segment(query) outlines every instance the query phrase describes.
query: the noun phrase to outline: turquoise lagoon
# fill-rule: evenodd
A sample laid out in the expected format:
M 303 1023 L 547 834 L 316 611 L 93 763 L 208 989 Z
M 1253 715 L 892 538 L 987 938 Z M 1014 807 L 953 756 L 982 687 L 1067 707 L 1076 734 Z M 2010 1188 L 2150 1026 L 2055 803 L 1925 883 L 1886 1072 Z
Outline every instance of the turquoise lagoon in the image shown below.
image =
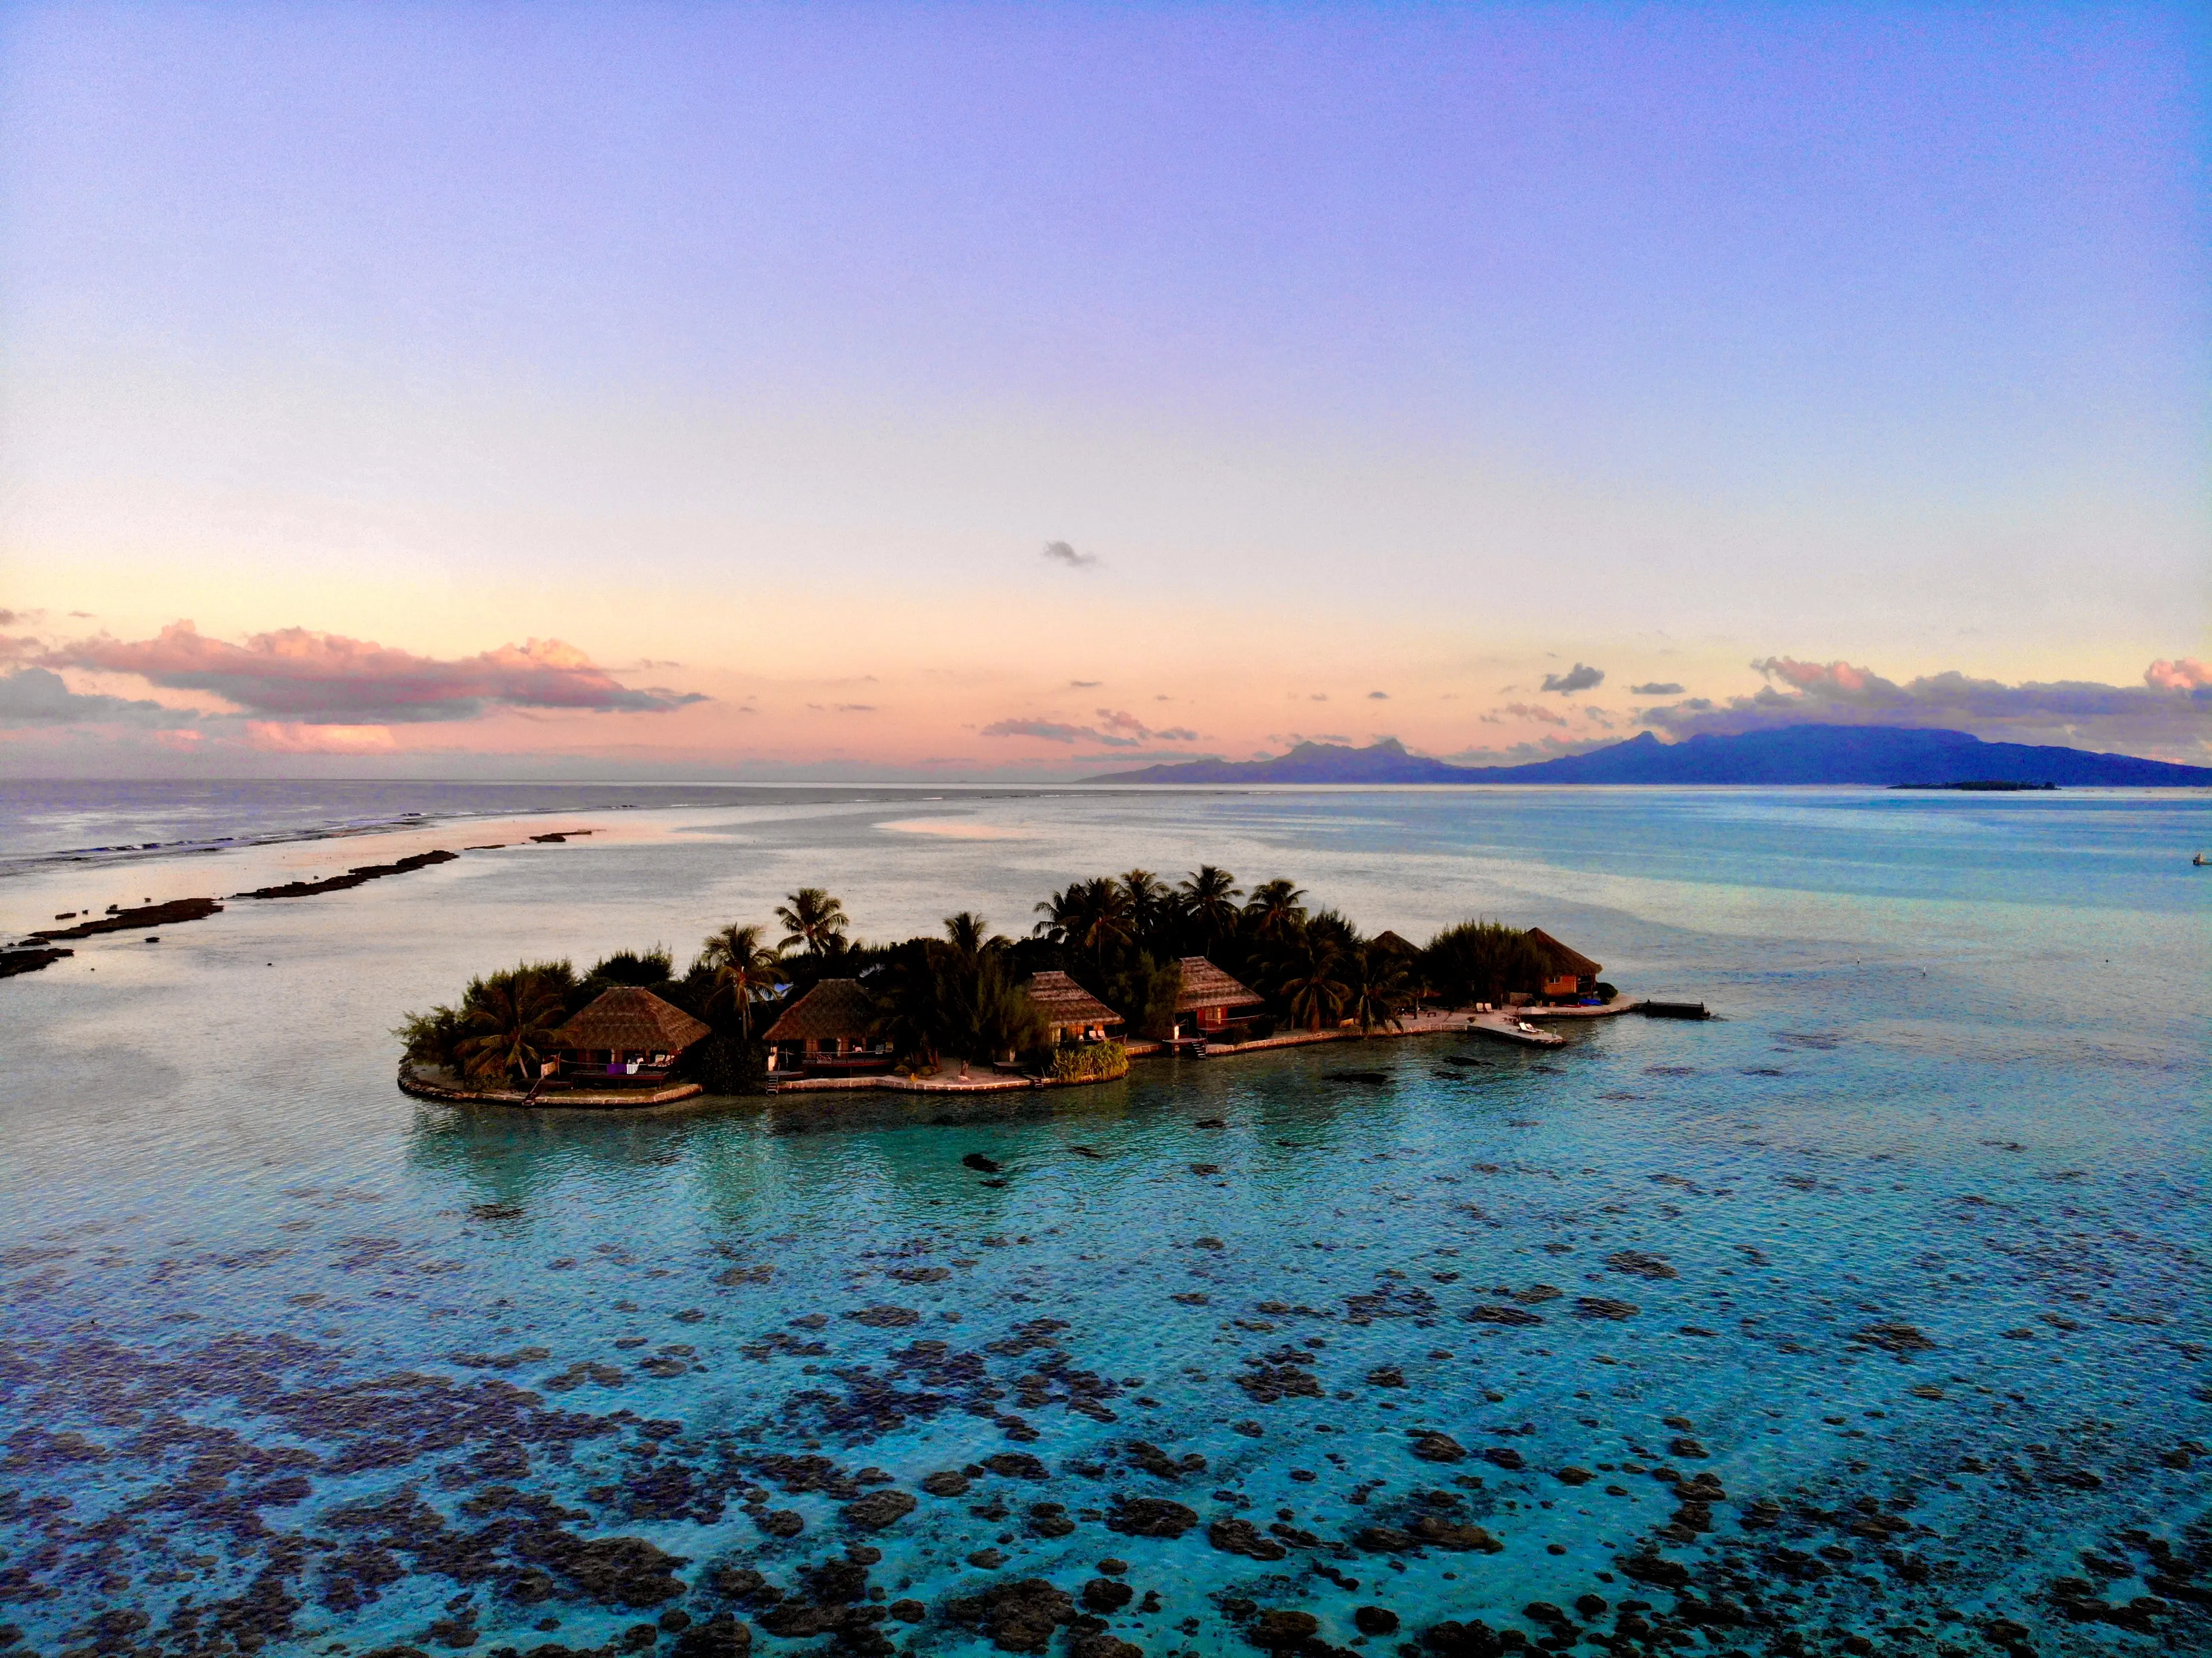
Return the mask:
M 2205 1649 L 2212 1414 L 2204 1277 L 2206 1031 L 2212 799 L 2192 792 L 1961 798 L 1862 791 L 599 792 L 301 786 L 271 807 L 11 784 L 5 925 L 106 903 L 230 891 L 427 845 L 503 847 L 325 898 L 245 904 L 161 937 L 90 939 L 56 968 L 1 985 L 0 1620 L 13 1651 L 65 1652 L 916 1650 L 1189 1653 L 1303 1649 L 2112 1652 Z M 451 1110 L 399 1095 L 389 1027 L 490 965 L 697 938 L 807 882 L 837 890 L 865 936 L 904 936 L 970 907 L 1012 932 L 1068 877 L 1141 865 L 1175 878 L 1202 860 L 1298 881 L 1366 925 L 1418 935 L 1470 914 L 1542 925 L 1597 957 L 1626 991 L 1709 1001 L 1716 1022 L 1604 1021 L 1547 1054 L 1439 1036 L 1139 1066 L 1127 1083 L 957 1111 L 887 1097 L 729 1102 L 637 1116 Z M 124 840 L 220 841 L 222 850 L 54 856 Z M 403 828 L 337 845 L 298 835 L 392 823 Z M 552 826 L 598 831 L 559 846 L 517 843 Z

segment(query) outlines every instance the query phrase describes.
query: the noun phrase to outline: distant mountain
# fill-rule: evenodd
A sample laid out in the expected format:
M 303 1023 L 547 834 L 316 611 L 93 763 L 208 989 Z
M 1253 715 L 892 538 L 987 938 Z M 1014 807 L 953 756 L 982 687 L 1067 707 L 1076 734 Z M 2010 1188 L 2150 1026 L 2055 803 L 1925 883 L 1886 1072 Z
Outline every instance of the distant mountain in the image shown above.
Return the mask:
M 1808 724 L 1732 736 L 1699 736 L 1668 745 L 1649 732 L 1610 746 L 1553 760 L 1510 767 L 1468 768 L 1410 754 L 1394 738 L 1362 749 L 1307 742 L 1278 758 L 1245 762 L 1207 761 L 1163 765 L 1084 780 L 1093 783 L 1251 784 L 1695 784 L 1838 785 L 1944 784 L 1971 780 L 2047 783 L 2072 786 L 2212 786 L 2212 769 L 2063 747 L 1988 742 L 1963 732 L 1911 728 Z

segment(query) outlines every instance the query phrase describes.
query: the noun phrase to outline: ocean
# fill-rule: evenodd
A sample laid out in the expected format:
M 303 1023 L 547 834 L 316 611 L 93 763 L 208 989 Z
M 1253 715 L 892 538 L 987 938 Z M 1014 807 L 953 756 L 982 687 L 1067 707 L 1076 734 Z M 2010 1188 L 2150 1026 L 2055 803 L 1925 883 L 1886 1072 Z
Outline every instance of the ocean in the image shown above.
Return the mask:
M 72 957 L 0 985 L 0 1652 L 1169 1652 L 1615 1650 L 2146 1653 L 2212 1648 L 2212 1326 L 2203 1291 L 2211 891 L 2212 793 L 2154 790 L 1969 796 L 1847 789 L 1065 791 L 12 783 L 0 788 L 0 927 L 23 933 L 62 913 L 243 890 L 443 846 L 459 860 L 316 898 L 235 902 L 201 922 L 76 942 Z M 1140 1060 L 1125 1083 L 958 1105 L 885 1095 L 721 1102 L 640 1115 L 452 1108 L 399 1094 L 392 1027 L 497 965 L 662 944 L 686 957 L 714 926 L 757 919 L 802 883 L 836 891 L 865 938 L 902 938 L 969 908 L 1012 933 L 1069 878 L 1144 866 L 1175 879 L 1202 861 L 1297 883 L 1365 926 L 1418 938 L 1471 915 L 1540 926 L 1595 958 L 1626 993 L 1706 1001 L 1715 1021 L 1597 1020 L 1550 1053 L 1434 1035 L 1203 1060 Z

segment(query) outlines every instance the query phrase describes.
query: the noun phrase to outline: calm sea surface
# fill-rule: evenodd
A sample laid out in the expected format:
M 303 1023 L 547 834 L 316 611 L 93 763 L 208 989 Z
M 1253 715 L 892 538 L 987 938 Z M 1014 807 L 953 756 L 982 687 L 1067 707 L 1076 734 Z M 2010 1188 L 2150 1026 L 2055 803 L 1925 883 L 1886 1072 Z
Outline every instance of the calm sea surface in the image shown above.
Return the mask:
M 160 935 L 91 938 L 55 968 L 0 985 L 0 1651 L 632 1650 L 679 1656 L 808 1650 L 1188 1652 L 1512 1647 L 1982 1653 L 2203 1651 L 2212 1646 L 2212 1377 L 2204 1267 L 2211 882 L 2212 796 L 2183 791 L 1980 798 L 1856 791 L 1413 791 L 1080 794 L 263 786 L 264 792 L 11 785 L 0 796 L 0 927 L 21 932 L 61 911 L 239 890 L 436 845 L 502 847 L 326 897 L 247 903 Z M 1203 860 L 1298 882 L 1365 925 L 1418 937 L 1469 914 L 1543 926 L 1597 959 L 1627 993 L 1706 1000 L 1717 1022 L 1604 1021 L 1547 1054 L 1439 1036 L 1139 1066 L 1128 1082 L 957 1114 L 893 1097 L 733 1102 L 638 1117 L 437 1108 L 397 1092 L 391 1026 L 493 965 L 699 938 L 809 883 L 837 891 L 866 937 L 902 937 L 972 907 L 1012 932 L 1069 877 L 1144 865 L 1175 878 Z M 550 827 L 598 830 L 562 845 L 516 843 Z

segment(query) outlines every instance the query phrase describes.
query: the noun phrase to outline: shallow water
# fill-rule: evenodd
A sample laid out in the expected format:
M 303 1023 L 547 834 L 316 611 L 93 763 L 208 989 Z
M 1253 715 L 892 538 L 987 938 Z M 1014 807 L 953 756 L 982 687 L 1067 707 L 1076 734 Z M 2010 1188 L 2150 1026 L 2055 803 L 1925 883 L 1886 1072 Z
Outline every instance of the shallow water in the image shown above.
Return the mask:
M 1000 1581 L 1040 1577 L 1074 1594 L 1114 1556 L 1137 1597 L 1103 1622 L 1146 1652 L 1248 1650 L 1254 1609 L 1310 1612 L 1321 1643 L 1385 1651 L 1445 1619 L 1548 1639 L 1547 1602 L 1582 1631 L 1763 1651 L 1781 1634 L 1897 1650 L 2202 1650 L 2211 1415 L 2203 1277 L 2207 918 L 2212 797 L 2143 792 L 1987 799 L 1835 791 L 1405 791 L 688 804 L 593 817 L 605 838 L 490 853 L 321 898 L 247 904 L 161 935 L 86 940 L 52 969 L 0 985 L 7 1344 L 0 1352 L 0 1617 L 35 1651 L 598 1648 L 705 1652 L 708 1619 L 734 1612 L 765 1652 L 803 1643 L 988 1650 L 956 1603 Z M 1470 913 L 1544 926 L 1600 959 L 1625 990 L 1711 1002 L 1719 1022 L 1603 1021 L 1549 1054 L 1428 1037 L 1139 1067 L 1127 1083 L 954 1110 L 883 1097 L 735 1103 L 630 1117 L 431 1108 L 396 1092 L 389 1026 L 492 964 L 696 938 L 806 880 L 838 890 L 866 934 L 898 937 L 973 907 L 1012 932 L 1066 878 L 1139 863 L 1175 876 L 1202 859 L 1297 879 L 1366 925 L 1419 936 Z M 129 885 L 160 898 L 261 884 L 273 847 L 131 864 Z M 58 868 L 0 882 L 0 923 L 114 901 L 115 871 Z M 1181 1503 L 1194 1522 L 1173 1538 L 1121 1531 L 1146 1497 Z M 800 1576 L 860 1545 L 866 1579 Z M 1395 1612 L 1397 1635 L 1362 1637 L 1358 1606 Z M 968 1468 L 964 1495 L 927 1495 L 926 1475 Z M 855 1617 L 841 1594 L 922 1619 Z

